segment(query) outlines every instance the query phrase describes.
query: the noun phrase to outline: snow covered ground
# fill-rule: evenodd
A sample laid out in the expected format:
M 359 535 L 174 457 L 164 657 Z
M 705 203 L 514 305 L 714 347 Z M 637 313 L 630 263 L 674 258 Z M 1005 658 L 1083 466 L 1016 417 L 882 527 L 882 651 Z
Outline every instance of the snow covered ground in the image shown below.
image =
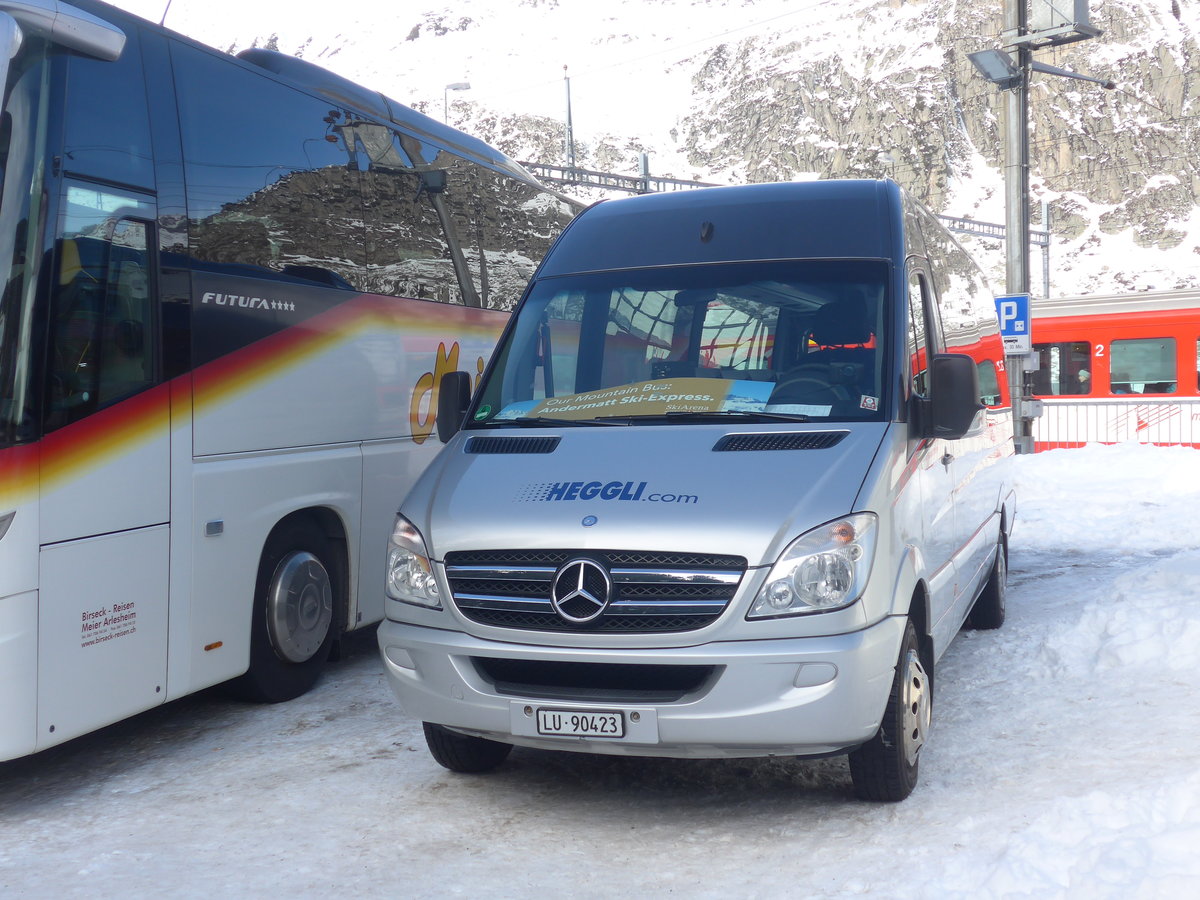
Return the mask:
M 940 664 L 933 734 L 922 755 L 921 785 L 898 806 L 854 801 L 844 760 L 694 761 L 617 759 L 517 749 L 503 769 L 489 776 L 457 776 L 439 768 L 424 750 L 419 724 L 404 716 L 386 686 L 371 635 L 361 636 L 313 693 L 289 704 L 265 708 L 237 704 L 213 692 L 185 699 L 31 758 L 0 764 L 0 895 L 6 898 L 245 897 L 485 897 L 572 896 L 1006 898 L 1195 898 L 1200 869 L 1200 454 L 1194 449 L 1121 446 L 1059 451 L 1016 459 L 1021 503 L 1011 553 L 1009 620 L 998 633 L 963 633 Z

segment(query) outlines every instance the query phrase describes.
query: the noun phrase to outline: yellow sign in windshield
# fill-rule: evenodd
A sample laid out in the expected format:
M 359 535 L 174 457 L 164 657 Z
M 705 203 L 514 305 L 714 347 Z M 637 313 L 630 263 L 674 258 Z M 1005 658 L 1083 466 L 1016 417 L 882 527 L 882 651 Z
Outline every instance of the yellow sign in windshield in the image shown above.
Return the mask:
M 535 417 L 583 419 L 607 415 L 660 415 L 671 412 L 706 412 L 722 410 L 747 409 L 761 410 L 771 384 L 734 380 L 686 377 L 644 382 L 543 400 L 526 415 Z

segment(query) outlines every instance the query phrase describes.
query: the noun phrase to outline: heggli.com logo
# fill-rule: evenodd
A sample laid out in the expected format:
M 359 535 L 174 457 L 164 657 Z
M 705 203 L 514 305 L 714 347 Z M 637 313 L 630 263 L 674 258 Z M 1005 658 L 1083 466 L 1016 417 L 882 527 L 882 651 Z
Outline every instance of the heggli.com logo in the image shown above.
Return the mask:
M 674 503 L 695 503 L 699 500 L 698 496 L 647 490 L 648 482 L 612 481 L 573 481 L 569 482 L 537 483 L 527 484 L 517 495 L 516 502 L 539 502 L 589 500 L 661 502 Z

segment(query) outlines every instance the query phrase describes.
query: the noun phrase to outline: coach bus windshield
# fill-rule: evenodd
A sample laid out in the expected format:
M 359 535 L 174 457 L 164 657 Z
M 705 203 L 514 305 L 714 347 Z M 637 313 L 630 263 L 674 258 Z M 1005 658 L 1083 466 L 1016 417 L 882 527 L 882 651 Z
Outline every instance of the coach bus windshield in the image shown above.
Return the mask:
M 3 287 L 0 296 L 0 447 L 34 438 L 30 376 L 31 370 L 33 305 L 38 255 L 37 247 L 38 223 L 43 214 L 41 181 L 44 156 L 47 94 L 46 44 L 27 37 L 7 68 L 3 108 L 0 114 L 0 283 Z
M 498 353 L 498 362 L 482 389 L 468 427 L 516 424 L 597 424 L 631 422 L 659 424 L 732 418 L 809 420 L 877 420 L 883 418 L 883 355 L 886 345 L 886 265 L 878 261 L 809 261 L 725 264 L 607 272 L 541 279 L 533 288 Z

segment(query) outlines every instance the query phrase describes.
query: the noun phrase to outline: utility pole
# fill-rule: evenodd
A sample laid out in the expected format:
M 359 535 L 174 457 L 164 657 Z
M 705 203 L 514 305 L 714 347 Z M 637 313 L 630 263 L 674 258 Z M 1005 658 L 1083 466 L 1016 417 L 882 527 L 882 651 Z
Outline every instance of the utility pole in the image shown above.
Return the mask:
M 1029 263 L 1029 146 L 1028 142 L 1029 88 L 1032 54 L 1028 44 L 1020 42 L 1017 46 L 1016 65 L 1021 75 L 1016 85 L 1006 92 L 1005 147 L 1006 268 L 1006 292 L 1010 295 L 1030 293 Z M 1007 365 L 1012 410 L 1015 448 L 1020 452 L 1032 451 L 1031 423 L 1025 414 L 1025 381 L 1024 355 L 1009 355 Z M 1027 0 L 1005 0 L 1003 40 L 1010 45 L 1028 32 Z
M 568 66 L 564 64 L 563 68 L 566 97 L 566 120 L 564 142 L 565 165 L 568 170 L 576 169 L 575 152 L 573 134 L 570 79 L 568 75 Z
M 1002 42 L 1006 49 L 1015 51 L 1016 60 L 1002 50 L 988 50 L 967 54 L 980 73 L 1005 92 L 1004 157 L 1006 213 L 1006 288 L 1009 296 L 1030 294 L 1029 111 L 1029 89 L 1033 72 L 1096 83 L 1109 90 L 1116 86 L 1112 81 L 1084 75 L 1033 61 L 1033 50 L 1096 38 L 1101 32 L 1090 24 L 1089 0 L 1004 0 Z M 1031 352 L 1007 353 L 1006 358 L 1012 405 L 1015 450 L 1019 453 L 1033 452 L 1032 418 L 1039 414 L 1040 403 L 1027 393 L 1027 372 L 1036 368 L 1036 358 Z M 1048 207 L 1043 205 L 1043 217 L 1048 239 Z M 1036 11 L 1034 27 L 1030 29 L 1030 4 Z

